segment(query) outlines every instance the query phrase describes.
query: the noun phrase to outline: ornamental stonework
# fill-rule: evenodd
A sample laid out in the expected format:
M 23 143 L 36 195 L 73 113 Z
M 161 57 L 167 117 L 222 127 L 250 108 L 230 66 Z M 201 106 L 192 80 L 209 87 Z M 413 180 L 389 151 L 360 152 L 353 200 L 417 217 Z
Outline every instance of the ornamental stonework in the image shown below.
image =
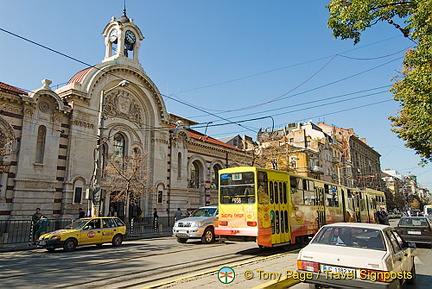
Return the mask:
M 116 117 L 126 119 L 140 126 L 143 122 L 142 119 L 143 119 L 140 106 L 136 103 L 134 98 L 126 91 L 117 91 L 110 94 L 106 97 L 104 111 L 104 115 L 111 117 Z

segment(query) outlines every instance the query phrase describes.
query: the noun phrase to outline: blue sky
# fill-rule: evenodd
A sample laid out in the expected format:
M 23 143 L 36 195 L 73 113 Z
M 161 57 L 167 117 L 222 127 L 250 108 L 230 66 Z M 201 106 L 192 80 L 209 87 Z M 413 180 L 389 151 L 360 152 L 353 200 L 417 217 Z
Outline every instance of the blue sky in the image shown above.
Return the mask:
M 274 122 L 276 129 L 292 122 L 319 121 L 345 128 L 351 128 L 372 147 L 381 154 L 382 169 L 391 168 L 403 174 L 416 174 L 421 185 L 432 189 L 432 165 L 418 166 L 420 159 L 392 132 L 388 116 L 395 115 L 399 107 L 388 91 L 393 79 L 400 72 L 404 52 L 414 44 L 389 25 L 381 24 L 365 32 L 357 46 L 350 40 L 333 39 L 331 30 L 327 28 L 328 11 L 325 7 L 328 1 L 246 0 L 153 0 L 127 0 L 127 15 L 134 20 L 145 36 L 140 49 L 140 61 L 145 71 L 163 94 L 168 111 L 203 124 L 196 129 L 203 132 L 208 121 L 207 134 L 216 137 L 238 134 L 255 137 L 259 128 L 271 128 Z M 112 16 L 120 17 L 123 9 L 123 0 L 82 0 L 68 1 L 42 0 L 38 1 L 24 0 L 9 1 L 1 0 L 0 27 L 89 64 L 101 63 L 105 53 L 104 40 L 101 33 Z M 66 82 L 85 65 L 0 31 L 0 81 L 29 91 L 42 86 L 41 80 L 47 78 L 53 81 L 53 85 L 60 85 Z M 243 121 L 241 125 L 225 123 Z

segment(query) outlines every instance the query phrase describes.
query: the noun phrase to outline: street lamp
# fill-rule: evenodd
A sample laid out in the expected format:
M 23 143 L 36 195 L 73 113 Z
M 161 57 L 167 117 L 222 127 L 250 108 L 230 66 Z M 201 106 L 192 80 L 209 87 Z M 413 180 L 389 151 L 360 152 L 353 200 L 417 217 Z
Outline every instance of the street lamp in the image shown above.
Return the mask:
M 92 178 L 93 178 L 92 186 L 91 190 L 92 194 L 92 216 L 99 216 L 99 212 L 101 197 L 101 185 L 102 169 L 103 147 L 103 141 L 104 119 L 104 109 L 105 95 L 109 92 L 118 87 L 126 87 L 130 82 L 126 80 L 121 80 L 118 84 L 111 88 L 105 91 L 103 89 L 101 92 L 99 105 L 98 124 L 97 146 L 96 149 L 97 153 L 94 157 L 96 158 L 95 163 L 95 167 Z

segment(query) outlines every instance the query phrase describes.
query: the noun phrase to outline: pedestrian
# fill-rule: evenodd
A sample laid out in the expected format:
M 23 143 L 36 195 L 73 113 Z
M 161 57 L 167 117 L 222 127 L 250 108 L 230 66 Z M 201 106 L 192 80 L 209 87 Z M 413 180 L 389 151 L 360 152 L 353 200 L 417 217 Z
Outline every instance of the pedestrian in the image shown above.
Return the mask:
M 36 210 L 34 214 L 32 216 L 32 226 L 33 232 L 32 230 L 33 238 L 33 243 L 37 242 L 36 241 L 36 231 L 38 230 L 39 226 L 38 222 L 42 215 L 41 212 L 40 208 L 36 208 Z
M 389 221 L 388 214 L 384 211 L 382 207 L 379 207 L 379 210 L 377 212 L 377 221 L 380 225 L 381 224 L 389 225 Z
M 114 207 L 110 207 L 110 212 L 109 210 L 108 216 L 116 217 L 117 216 L 117 212 L 115 211 Z
M 84 218 L 85 217 L 85 213 L 82 208 L 79 208 L 78 218 Z
M 177 208 L 177 210 L 174 214 L 175 221 L 179 220 L 181 218 L 182 214 L 181 210 L 179 209 L 181 208 Z
M 40 236 L 44 234 L 48 231 L 48 227 L 49 223 L 50 222 L 48 218 L 42 215 L 36 224 L 38 225 L 38 228 L 35 233 L 35 238 L 34 242 L 36 242 L 39 238 Z
M 158 209 L 154 208 L 153 213 L 153 219 L 154 231 L 156 234 L 158 227 L 158 220 L 159 216 L 158 215 L 157 210 Z

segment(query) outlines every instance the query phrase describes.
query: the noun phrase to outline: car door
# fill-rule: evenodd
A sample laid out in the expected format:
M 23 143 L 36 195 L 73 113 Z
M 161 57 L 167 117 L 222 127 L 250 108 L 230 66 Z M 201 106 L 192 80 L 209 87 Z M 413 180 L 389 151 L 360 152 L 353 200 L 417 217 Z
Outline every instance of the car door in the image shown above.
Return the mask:
M 403 252 L 403 255 L 401 255 L 401 258 L 403 258 L 401 266 L 402 271 L 409 272 L 411 271 L 412 267 L 414 264 L 414 257 L 412 249 L 408 245 L 402 238 L 396 230 L 391 230 L 392 233 L 395 237 L 397 241 Z
M 406 264 L 410 262 L 408 259 L 408 255 L 406 249 L 403 248 L 402 244 L 400 244 L 396 236 L 397 233 L 394 232 L 394 230 L 386 230 L 385 233 L 387 237 L 390 242 L 391 247 L 389 251 L 392 253 L 392 257 L 391 255 L 392 260 L 393 268 L 388 268 L 389 271 L 396 272 L 410 271 L 410 267 L 408 270 L 408 264 Z
M 117 228 L 113 218 L 103 218 L 102 221 L 102 243 L 106 243 L 111 242 L 113 237 L 116 233 L 117 232 Z
M 92 244 L 98 244 L 102 242 L 101 218 L 93 218 L 86 224 L 80 232 L 79 245 Z

